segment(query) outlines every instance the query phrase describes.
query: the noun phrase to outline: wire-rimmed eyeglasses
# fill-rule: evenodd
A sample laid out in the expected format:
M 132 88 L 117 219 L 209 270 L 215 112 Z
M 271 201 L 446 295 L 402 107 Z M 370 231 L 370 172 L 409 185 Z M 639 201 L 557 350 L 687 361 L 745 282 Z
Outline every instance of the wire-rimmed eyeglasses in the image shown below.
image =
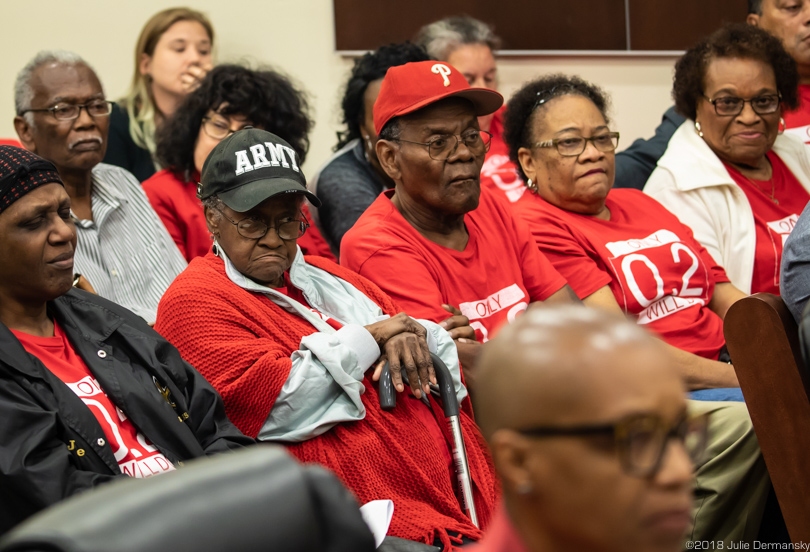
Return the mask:
M 286 241 L 295 240 L 303 236 L 309 226 L 303 214 L 300 214 L 301 219 L 287 220 L 274 226 L 269 225 L 263 221 L 251 217 L 247 217 L 237 221 L 231 220 L 220 208 L 215 208 L 227 220 L 237 228 L 237 232 L 244 238 L 256 240 L 264 237 L 270 228 L 273 228 L 277 234 L 281 239 Z
M 470 129 L 460 135 L 448 134 L 439 135 L 426 142 L 418 142 L 401 139 L 395 139 L 396 141 L 424 146 L 428 148 L 428 152 L 431 159 L 442 161 L 447 159 L 455 153 L 459 144 L 463 141 L 465 145 L 472 153 L 476 155 L 487 152 L 491 144 L 492 134 L 486 131 Z
M 20 112 L 20 115 L 30 112 L 49 112 L 58 120 L 70 120 L 77 119 L 80 115 L 82 109 L 86 109 L 88 113 L 91 117 L 96 117 L 107 116 L 111 113 L 114 102 L 105 100 L 94 100 L 82 105 L 64 104 L 58 104 L 50 108 L 34 109 L 27 109 Z

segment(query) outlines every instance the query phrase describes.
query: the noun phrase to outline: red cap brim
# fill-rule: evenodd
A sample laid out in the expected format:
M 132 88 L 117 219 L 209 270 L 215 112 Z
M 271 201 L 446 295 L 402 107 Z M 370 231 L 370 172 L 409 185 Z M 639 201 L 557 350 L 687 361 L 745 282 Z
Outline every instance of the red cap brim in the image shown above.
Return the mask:
M 453 97 L 459 97 L 469 100 L 473 105 L 475 115 L 479 117 L 493 113 L 499 109 L 504 103 L 504 99 L 502 95 L 496 91 L 484 88 L 465 88 L 467 89 L 453 91 L 443 94 L 421 99 L 421 100 L 409 106 L 404 107 L 395 112 L 390 114 L 387 118 L 381 121 L 379 127 L 375 124 L 375 131 L 378 135 L 387 122 L 396 117 L 412 113 L 431 104 L 441 100 Z

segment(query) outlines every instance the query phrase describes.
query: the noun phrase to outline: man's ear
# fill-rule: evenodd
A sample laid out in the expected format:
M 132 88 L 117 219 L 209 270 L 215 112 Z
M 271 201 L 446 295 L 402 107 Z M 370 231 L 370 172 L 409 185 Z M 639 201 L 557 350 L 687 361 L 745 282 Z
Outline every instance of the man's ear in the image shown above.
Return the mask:
M 511 430 L 502 429 L 495 432 L 490 439 L 490 447 L 495 466 L 505 488 L 509 490 L 511 495 L 520 494 L 518 489 L 533 484 L 533 477 L 528 465 L 530 456 L 529 443 L 527 439 Z
M 375 147 L 378 160 L 382 168 L 389 177 L 396 182 L 401 181 L 401 171 L 399 167 L 399 145 L 394 142 L 380 139 L 377 142 Z
M 747 24 L 754 26 L 759 27 L 760 15 L 758 14 L 753 13 L 749 13 L 747 16 L 746 20 Z
M 14 121 L 14 126 L 19 139 L 23 146 L 28 150 L 34 153 L 37 153 L 36 149 L 36 145 L 33 138 L 33 134 L 31 126 L 24 116 L 15 116 Z

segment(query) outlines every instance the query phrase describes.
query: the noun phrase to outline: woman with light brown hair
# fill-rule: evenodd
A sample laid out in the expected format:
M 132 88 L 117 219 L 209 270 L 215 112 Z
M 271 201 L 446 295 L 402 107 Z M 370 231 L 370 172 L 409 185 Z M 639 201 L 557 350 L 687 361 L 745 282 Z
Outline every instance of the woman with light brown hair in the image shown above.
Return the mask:
M 211 68 L 214 31 L 209 19 L 200 12 L 183 7 L 166 9 L 152 16 L 141 31 L 135 50 L 134 74 L 129 92 L 112 110 L 107 150 L 104 162 L 122 167 L 131 172 L 142 182 L 156 172 L 154 157 L 156 129 L 171 116 L 187 94 L 196 88 Z

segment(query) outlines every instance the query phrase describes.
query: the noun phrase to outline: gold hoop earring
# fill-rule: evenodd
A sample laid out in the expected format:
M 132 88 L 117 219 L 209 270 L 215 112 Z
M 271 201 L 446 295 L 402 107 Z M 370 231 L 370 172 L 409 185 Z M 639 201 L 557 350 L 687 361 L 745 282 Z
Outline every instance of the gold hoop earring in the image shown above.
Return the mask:
M 786 129 L 786 123 L 784 119 L 785 118 L 780 117 L 778 130 L 778 134 L 780 134 L 780 135 L 784 133 Z
M 698 135 L 698 136 L 702 138 L 704 135 L 704 133 L 702 131 L 700 123 L 697 121 L 695 121 L 695 128 Z

